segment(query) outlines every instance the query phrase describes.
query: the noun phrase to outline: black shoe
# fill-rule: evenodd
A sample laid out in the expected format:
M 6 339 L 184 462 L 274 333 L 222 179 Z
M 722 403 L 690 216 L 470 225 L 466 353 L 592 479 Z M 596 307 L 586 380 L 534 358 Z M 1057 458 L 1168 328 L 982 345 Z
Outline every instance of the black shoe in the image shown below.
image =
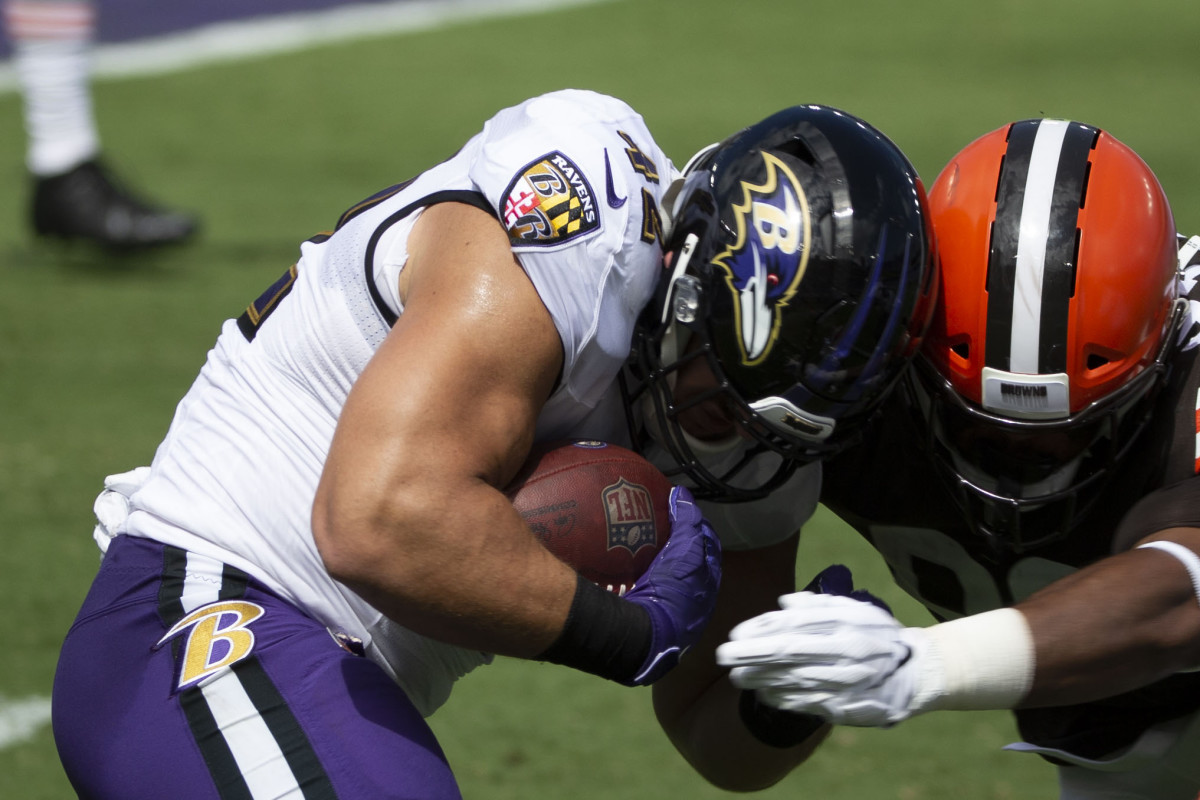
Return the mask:
M 172 244 L 184 241 L 197 230 L 197 221 L 189 215 L 156 207 L 134 196 L 121 186 L 101 162 L 92 159 L 61 175 L 35 179 L 32 208 L 32 219 L 35 232 L 40 236 L 90 240 L 115 249 L 127 249 Z

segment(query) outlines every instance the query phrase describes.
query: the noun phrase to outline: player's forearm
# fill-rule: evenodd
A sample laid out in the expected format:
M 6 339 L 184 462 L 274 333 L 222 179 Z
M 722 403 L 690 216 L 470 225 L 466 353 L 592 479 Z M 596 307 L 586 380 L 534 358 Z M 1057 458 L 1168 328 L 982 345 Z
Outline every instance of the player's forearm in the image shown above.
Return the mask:
M 830 726 L 816 721 L 801 732 L 792 725 L 786 733 L 789 738 L 779 738 L 770 746 L 750 732 L 739 710 L 744 693 L 723 678 L 697 697 L 680 713 L 672 715 L 672 711 L 679 711 L 662 702 L 664 685 L 676 678 L 676 674 L 685 669 L 686 662 L 669 677 L 655 686 L 655 706 L 661 725 L 676 748 L 701 776 L 714 785 L 728 791 L 746 792 L 762 790 L 776 784 L 811 755 L 829 733 Z M 784 712 L 770 712 L 778 716 Z
M 1170 555 L 1149 549 L 1136 549 L 1101 561 L 1046 588 L 1018 606 L 1028 620 L 1035 644 L 1036 669 L 1033 684 L 1022 706 L 1061 705 L 1092 700 L 1123 693 L 1200 664 L 1200 603 L 1187 569 Z M 1193 549 L 1200 545 L 1200 530 L 1178 529 L 1167 537 Z
M 716 654 L 720 662 L 734 668 L 730 678 L 741 688 L 758 690 L 758 698 L 776 708 L 819 715 L 838 724 L 865 726 L 893 725 L 917 714 L 939 710 L 975 710 L 1075 704 L 1118 695 L 1200 664 L 1200 528 L 1172 529 L 1148 538 L 1170 540 L 1169 551 L 1139 549 L 1108 558 L 1055 583 L 1013 608 L 1000 608 L 927 627 L 907 627 L 875 606 L 848 598 L 802 592 L 780 598 L 780 611 L 764 614 L 736 627 Z
M 322 555 L 330 572 L 389 618 L 414 631 L 448 643 L 492 653 L 528 658 L 544 651 L 561 631 L 575 592 L 576 574 L 541 547 L 504 495 L 480 481 L 450 488 L 433 476 L 428 480 L 414 479 L 403 492 L 345 497 L 315 508 L 314 525 Z M 318 514 L 328 518 L 318 525 Z
M 702 637 L 673 672 L 654 686 L 654 706 L 659 722 L 678 751 L 710 783 L 730 791 L 755 791 L 775 784 L 800 763 L 822 742 L 829 726 L 818 726 L 794 741 L 767 734 L 776 744 L 767 744 L 750 731 L 742 714 L 742 692 L 728 681 L 728 671 L 716 663 L 715 648 L 727 639 L 729 629 L 740 621 L 773 607 L 779 595 L 793 590 L 798 536 L 793 536 L 778 544 L 755 550 L 726 552 L 716 613 Z M 785 732 L 790 736 L 796 733 L 793 727 Z
M 830 727 L 811 717 L 807 720 L 765 707 L 747 708 L 754 694 L 737 688 L 728 679 L 728 671 L 716 664 L 714 653 L 715 646 L 726 639 L 728 625 L 715 622 L 674 671 L 654 686 L 653 695 L 655 712 L 661 726 L 674 746 L 691 766 L 710 783 L 727 791 L 746 792 L 761 790 L 776 784 L 811 755 L 828 734 Z

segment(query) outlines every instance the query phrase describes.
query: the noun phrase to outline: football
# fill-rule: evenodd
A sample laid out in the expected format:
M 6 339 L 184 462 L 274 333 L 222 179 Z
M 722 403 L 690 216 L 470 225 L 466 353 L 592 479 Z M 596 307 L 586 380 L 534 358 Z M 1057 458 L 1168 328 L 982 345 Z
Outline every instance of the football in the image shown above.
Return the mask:
M 670 535 L 669 496 L 673 483 L 648 461 L 628 449 L 598 441 L 578 440 L 536 448 L 508 490 L 509 499 L 545 547 L 587 579 L 619 595 L 629 590 L 646 569 Z

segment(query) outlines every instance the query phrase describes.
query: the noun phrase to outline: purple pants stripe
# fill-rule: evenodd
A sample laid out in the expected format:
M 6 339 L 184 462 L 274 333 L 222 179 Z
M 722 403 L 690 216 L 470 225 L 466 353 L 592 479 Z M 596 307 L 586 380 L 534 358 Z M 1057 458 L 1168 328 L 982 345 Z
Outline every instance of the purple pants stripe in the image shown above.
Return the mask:
M 376 664 L 341 647 L 324 627 L 247 577 L 221 565 L 206 575 L 214 589 L 175 601 L 185 589 L 181 571 L 195 572 L 197 560 L 178 550 L 144 539 L 118 537 L 111 545 L 80 612 L 63 645 L 54 684 L 52 708 L 54 736 L 66 773 L 81 798 L 176 798 L 180 800 L 281 797 L 328 798 L 460 798 L 460 793 L 440 746 L 410 701 Z

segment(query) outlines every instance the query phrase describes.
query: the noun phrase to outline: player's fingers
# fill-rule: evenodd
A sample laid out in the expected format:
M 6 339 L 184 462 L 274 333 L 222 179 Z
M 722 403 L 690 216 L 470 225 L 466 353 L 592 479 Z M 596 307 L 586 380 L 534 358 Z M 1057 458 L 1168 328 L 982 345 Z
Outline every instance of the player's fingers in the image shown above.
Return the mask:
M 816 613 L 794 613 L 786 611 L 771 611 L 741 622 L 730 631 L 729 638 L 735 640 L 770 637 L 792 634 L 809 633 L 818 634 L 835 630 L 843 624 L 840 620 Z
M 771 690 L 760 690 L 758 694 L 761 701 L 776 708 L 791 712 L 817 715 L 837 725 L 845 725 L 865 727 L 887 725 L 888 719 L 886 707 L 872 700 L 858 700 L 847 702 L 838 695 L 822 692 L 771 692 Z
M 662 586 L 669 588 L 676 583 L 682 584 L 674 588 L 715 594 L 721 575 L 721 553 L 719 539 L 694 502 L 690 493 L 685 487 L 677 486 L 671 490 L 670 498 L 671 534 L 666 544 L 658 553 L 640 583 L 667 580 Z
M 853 655 L 847 657 L 845 645 L 826 636 L 789 635 L 745 639 L 726 642 L 717 648 L 717 662 L 723 666 L 770 666 L 791 668 L 829 665 L 864 660 Z M 864 649 L 851 647 L 853 653 Z
M 775 665 L 782 664 L 789 665 L 821 658 L 824 655 L 808 650 L 801 649 L 805 643 L 794 641 L 803 637 L 788 635 L 742 638 L 724 643 L 717 648 L 717 659 L 719 664 L 723 666 L 752 665 L 758 664 Z
M 879 671 L 867 664 L 840 663 L 835 664 L 795 667 L 783 665 L 752 665 L 736 667 L 731 671 L 731 679 L 736 672 L 736 685 L 742 688 L 750 688 L 840 692 L 853 689 L 868 688 L 878 682 Z
M 673 529 L 680 528 L 696 529 L 700 527 L 703 522 L 703 516 L 691 493 L 685 486 L 674 486 L 671 491 L 669 497 L 669 511 Z
M 898 626 L 894 623 L 859 625 L 836 620 L 794 615 L 790 612 L 769 612 L 736 625 L 729 633 L 730 643 L 746 643 L 745 653 L 763 652 L 781 657 L 792 656 L 802 658 L 809 654 L 847 654 L 856 658 L 876 652 L 894 649 Z
M 792 685 L 799 689 L 812 690 L 821 690 L 834 692 L 860 686 L 873 684 L 878 676 L 877 670 L 869 666 L 860 664 L 841 664 L 825 666 L 812 666 L 790 670 L 785 673 L 778 672 L 772 676 L 764 676 L 764 679 L 778 681 L 767 685 L 780 688 Z
M 767 689 L 780 690 L 804 690 L 808 687 L 798 686 L 786 679 L 787 671 L 776 668 L 758 666 L 744 666 L 733 668 L 730 672 L 730 680 L 737 688 L 763 690 Z
M 806 692 L 764 689 L 758 689 L 757 694 L 760 701 L 767 705 L 783 710 L 799 713 L 815 714 L 832 720 L 835 715 L 830 708 L 830 704 L 834 699 L 834 695 L 827 692 Z
M 801 618 L 805 617 L 834 619 L 844 622 L 856 624 L 874 624 L 888 626 L 896 626 L 897 622 L 888 611 L 869 601 L 852 596 L 815 594 L 810 592 L 797 592 L 781 596 L 778 600 L 780 608 Z

